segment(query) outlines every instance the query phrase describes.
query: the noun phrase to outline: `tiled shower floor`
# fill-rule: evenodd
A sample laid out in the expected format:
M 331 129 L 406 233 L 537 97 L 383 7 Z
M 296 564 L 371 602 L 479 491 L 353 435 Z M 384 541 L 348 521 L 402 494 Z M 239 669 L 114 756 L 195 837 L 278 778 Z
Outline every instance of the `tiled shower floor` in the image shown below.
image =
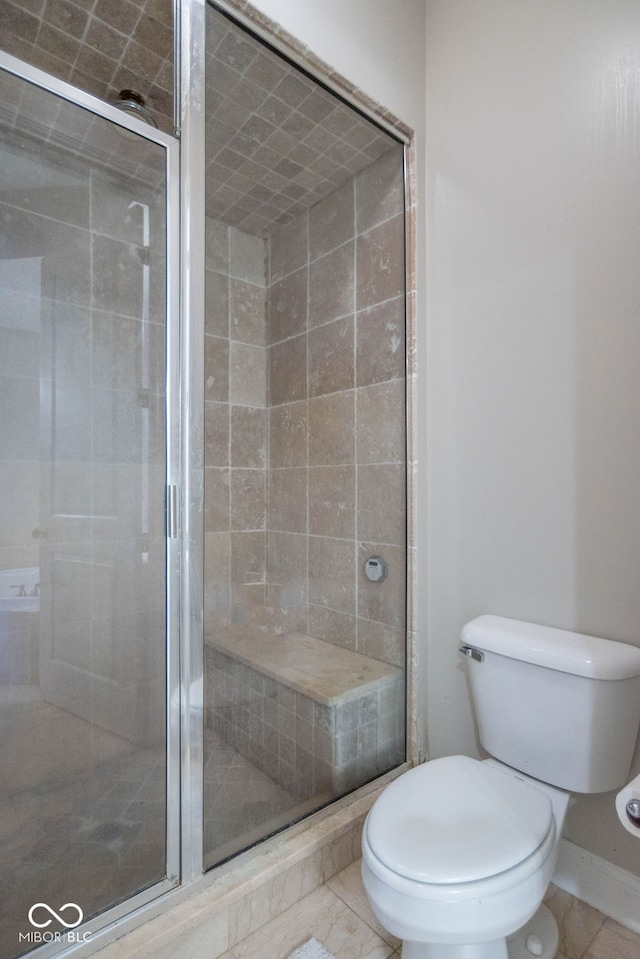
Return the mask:
M 205 802 L 204 833 L 205 867 L 221 861 L 241 849 L 251 845 L 299 816 L 299 803 L 275 781 L 208 729 L 205 736 L 204 798 Z
M 18 943 L 19 932 L 29 932 L 28 909 L 36 901 L 54 904 L 77 902 L 88 916 L 104 908 L 106 890 L 121 889 L 123 899 L 162 877 L 164 870 L 163 853 L 165 784 L 163 755 L 159 749 L 134 750 L 128 743 L 42 701 L 0 702 L 0 958 L 7 959 L 21 954 L 25 946 Z M 264 773 L 208 731 L 205 744 L 206 813 L 204 850 L 216 850 L 215 861 L 259 839 L 264 832 L 283 825 L 296 802 Z M 85 749 L 99 761 L 90 768 L 79 769 L 73 758 Z M 64 779 L 59 775 L 62 756 L 68 772 Z

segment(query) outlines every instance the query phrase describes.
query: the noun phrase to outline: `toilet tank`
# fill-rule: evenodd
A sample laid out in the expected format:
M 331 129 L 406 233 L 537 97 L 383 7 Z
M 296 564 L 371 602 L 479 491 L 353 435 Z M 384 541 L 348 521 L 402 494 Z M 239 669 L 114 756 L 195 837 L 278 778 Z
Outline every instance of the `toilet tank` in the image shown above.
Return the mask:
M 463 627 L 461 651 L 467 654 L 469 680 L 477 718 L 481 744 L 494 758 L 539 780 L 573 792 L 594 793 L 616 789 L 627 780 L 640 723 L 640 648 L 623 643 L 486 614 L 475 619 Z

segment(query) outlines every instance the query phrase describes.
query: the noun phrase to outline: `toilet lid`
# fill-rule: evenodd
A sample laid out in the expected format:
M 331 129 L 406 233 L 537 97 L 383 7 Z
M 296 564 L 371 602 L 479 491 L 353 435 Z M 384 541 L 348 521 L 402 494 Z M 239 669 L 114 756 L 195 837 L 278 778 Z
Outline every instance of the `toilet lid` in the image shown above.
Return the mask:
M 465 756 L 454 756 L 430 761 L 402 775 L 387 787 L 372 807 L 367 822 L 367 839 L 372 852 L 387 867 L 402 876 L 425 883 L 462 883 L 490 877 L 518 865 L 534 852 L 546 837 L 553 823 L 552 807 L 549 797 L 513 774 Z

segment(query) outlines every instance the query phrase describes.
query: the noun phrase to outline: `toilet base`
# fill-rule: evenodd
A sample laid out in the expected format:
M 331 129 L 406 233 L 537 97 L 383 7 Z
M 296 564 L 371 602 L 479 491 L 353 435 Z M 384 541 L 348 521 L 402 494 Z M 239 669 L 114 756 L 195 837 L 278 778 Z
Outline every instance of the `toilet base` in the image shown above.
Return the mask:
M 509 959 L 506 940 L 502 938 L 487 942 L 472 944 L 451 944 L 416 942 L 403 941 L 401 955 L 403 959 Z
M 553 959 L 557 953 L 559 942 L 559 934 L 557 925 L 553 916 L 550 911 L 545 905 L 541 905 L 535 914 L 524 927 L 507 939 L 509 959 Z
M 404 941 L 402 947 L 402 959 L 535 959 L 554 959 L 558 950 L 559 938 L 557 924 L 549 909 L 542 904 L 532 918 L 518 931 L 506 939 L 500 939 L 482 943 L 453 945 L 447 944 Z

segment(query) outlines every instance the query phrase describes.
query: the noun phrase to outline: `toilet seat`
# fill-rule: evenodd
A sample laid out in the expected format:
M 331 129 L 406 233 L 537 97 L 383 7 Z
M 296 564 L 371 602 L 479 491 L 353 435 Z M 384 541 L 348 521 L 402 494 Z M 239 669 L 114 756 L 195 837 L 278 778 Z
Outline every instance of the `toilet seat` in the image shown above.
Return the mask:
M 366 842 L 369 852 L 383 868 L 409 884 L 444 887 L 454 894 L 468 883 L 481 884 L 514 869 L 518 872 L 533 870 L 546 858 L 549 841 L 555 834 L 552 804 L 546 794 L 508 772 L 465 756 L 453 756 L 431 761 L 404 774 L 388 786 L 373 806 L 366 823 Z

